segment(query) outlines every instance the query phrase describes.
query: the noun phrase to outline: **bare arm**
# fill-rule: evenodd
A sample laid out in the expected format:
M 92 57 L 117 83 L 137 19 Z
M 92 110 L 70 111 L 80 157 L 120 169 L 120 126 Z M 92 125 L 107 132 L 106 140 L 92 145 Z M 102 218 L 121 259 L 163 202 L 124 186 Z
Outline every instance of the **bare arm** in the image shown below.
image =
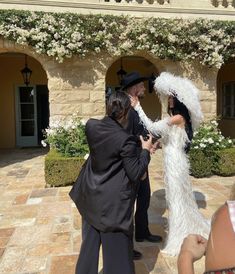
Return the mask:
M 183 116 L 179 114 L 175 115 L 170 117 L 170 124 L 176 125 L 180 127 L 184 127 L 185 125 L 185 121 Z
M 212 223 L 211 233 L 209 238 L 208 243 L 206 254 L 206 271 L 217 269 L 223 269 L 228 268 L 235 267 L 235 236 L 229 215 L 228 208 L 227 204 L 222 205 L 214 215 Z
M 194 268 L 193 263 L 201 258 L 204 254 L 206 249 L 207 241 L 206 239 L 199 235 L 194 234 L 190 234 L 192 235 L 189 235 L 185 238 L 181 247 L 180 253 L 178 257 L 177 266 L 178 264 L 178 274 L 194 274 Z

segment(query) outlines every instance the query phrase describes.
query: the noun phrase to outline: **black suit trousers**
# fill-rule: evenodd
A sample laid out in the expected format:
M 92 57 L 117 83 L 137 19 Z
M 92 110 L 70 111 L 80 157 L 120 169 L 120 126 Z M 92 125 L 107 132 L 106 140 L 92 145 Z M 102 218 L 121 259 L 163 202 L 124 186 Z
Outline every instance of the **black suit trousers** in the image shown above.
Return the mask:
M 135 218 L 135 237 L 138 238 L 144 238 L 144 237 L 149 235 L 148 220 L 148 210 L 150 203 L 150 198 L 151 194 L 149 177 L 147 173 L 147 178 L 142 181 L 140 181 L 139 187 L 137 193 L 136 207 Z
M 89 224 L 83 219 L 82 238 L 83 238 L 80 253 L 76 267 L 75 274 L 98 274 L 98 269 L 99 255 L 100 245 L 102 245 L 103 261 L 103 274 L 135 274 L 134 268 L 132 248 L 132 238 L 131 238 L 122 232 L 107 232 L 105 233 L 98 230 Z

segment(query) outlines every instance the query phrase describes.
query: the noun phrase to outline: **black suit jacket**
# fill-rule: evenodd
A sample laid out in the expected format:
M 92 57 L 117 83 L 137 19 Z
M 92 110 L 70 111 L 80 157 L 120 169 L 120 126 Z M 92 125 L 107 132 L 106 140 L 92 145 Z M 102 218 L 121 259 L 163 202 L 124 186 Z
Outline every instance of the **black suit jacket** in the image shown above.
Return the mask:
M 146 137 L 149 133 L 147 129 L 144 126 L 140 119 L 138 113 L 133 109 L 135 108 L 131 108 L 128 114 L 128 125 L 127 123 L 126 129 L 129 133 L 139 137 L 141 134 L 144 137 Z
M 75 203 L 80 213 L 86 220 L 90 224 L 99 230 L 104 232 L 117 231 L 122 231 L 128 234 L 132 233 L 131 228 L 136 190 L 135 183 L 136 185 L 147 169 L 148 164 L 150 160 L 150 156 L 149 151 L 137 149 L 136 138 L 128 133 L 114 120 L 109 117 L 106 117 L 101 120 L 91 119 L 86 123 L 86 134 L 90 151 L 90 155 L 88 159 L 85 163 L 70 193 L 71 198 Z

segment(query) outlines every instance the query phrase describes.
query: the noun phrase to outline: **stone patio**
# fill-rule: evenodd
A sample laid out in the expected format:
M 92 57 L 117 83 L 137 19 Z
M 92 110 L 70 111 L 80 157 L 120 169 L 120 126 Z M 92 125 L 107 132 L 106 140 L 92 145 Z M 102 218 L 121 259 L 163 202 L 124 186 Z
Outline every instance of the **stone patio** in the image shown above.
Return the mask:
M 53 188 L 45 188 L 44 173 L 44 156 L 48 151 L 39 149 L 25 149 L 0 151 L 0 274 L 73 274 L 81 242 L 81 219 L 74 205 L 68 196 L 71 187 Z M 234 182 L 235 177 L 220 177 L 214 176 L 209 178 L 197 179 L 192 178 L 196 197 L 200 210 L 209 219 L 215 210 L 228 198 L 230 187 Z M 165 236 L 164 227 L 167 215 L 165 207 L 164 192 L 162 173 L 162 153 L 160 149 L 152 158 L 150 166 L 150 174 L 152 191 L 151 204 L 149 211 L 150 227 L 152 232 Z M 177 273 L 176 266 L 176 258 L 167 256 L 161 253 L 157 244 L 143 243 L 135 243 L 136 248 L 143 253 L 143 259 L 135 262 L 136 274 L 172 274 Z M 203 273 L 203 259 L 196 264 L 196 274 Z M 100 260 L 100 273 L 102 273 L 102 260 Z

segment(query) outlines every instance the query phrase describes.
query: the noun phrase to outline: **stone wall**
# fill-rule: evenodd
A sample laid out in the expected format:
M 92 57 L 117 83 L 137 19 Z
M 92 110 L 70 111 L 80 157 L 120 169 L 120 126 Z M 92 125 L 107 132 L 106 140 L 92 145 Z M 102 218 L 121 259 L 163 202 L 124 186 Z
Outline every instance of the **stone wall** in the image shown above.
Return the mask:
M 93 58 L 92 62 L 90 58 L 82 59 L 76 57 L 64 61 L 64 63 L 60 64 L 56 62 L 51 62 L 49 66 L 47 66 L 50 108 L 50 120 L 53 124 L 53 120 L 64 119 L 69 116 L 76 112 L 79 116 L 86 118 L 91 117 L 99 117 L 104 115 L 105 109 L 105 74 L 102 73 L 102 70 L 99 71 L 99 65 L 102 66 L 101 61 L 97 58 Z
M 105 111 L 105 80 L 106 74 L 109 68 L 119 57 L 112 57 L 102 54 L 89 56 L 84 59 L 77 57 L 65 60 L 63 63 L 59 63 L 51 58 L 36 54 L 32 48 L 22 47 L 8 41 L 0 40 L 0 53 L 5 52 L 19 52 L 28 54 L 39 61 L 47 74 L 48 82 L 50 110 L 50 122 L 52 123 L 59 119 L 64 119 L 76 112 L 80 116 L 85 118 L 92 117 L 100 117 L 104 115 Z M 150 61 L 159 73 L 163 71 L 168 71 L 172 73 L 190 78 L 194 82 L 201 92 L 201 97 L 202 107 L 206 120 L 216 116 L 216 80 L 218 71 L 215 69 L 204 67 L 197 64 L 191 64 L 162 60 L 145 53 L 136 53 L 135 55 L 142 56 Z

